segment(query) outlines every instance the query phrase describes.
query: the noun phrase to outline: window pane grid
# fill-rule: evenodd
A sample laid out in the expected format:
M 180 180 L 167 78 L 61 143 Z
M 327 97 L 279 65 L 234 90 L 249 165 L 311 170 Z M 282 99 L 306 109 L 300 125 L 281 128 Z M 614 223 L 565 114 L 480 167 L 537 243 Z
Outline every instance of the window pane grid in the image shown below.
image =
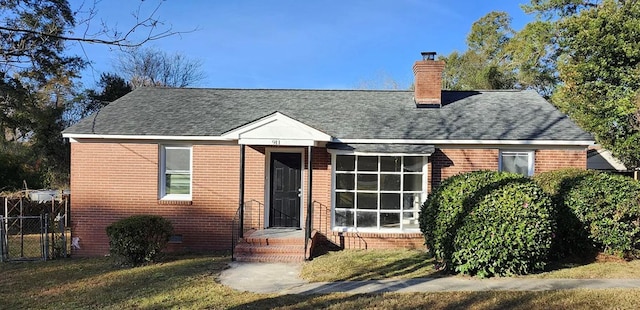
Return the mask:
M 417 209 L 414 202 L 406 197 L 419 198 L 420 202 L 424 191 L 424 156 L 384 156 L 336 155 L 336 162 L 335 211 L 335 224 L 339 226 L 384 229 L 384 228 L 406 228 L 417 229 Z M 339 183 L 348 175 L 352 175 L 355 183 L 352 189 Z M 340 199 L 345 193 L 351 193 L 352 201 L 345 205 Z

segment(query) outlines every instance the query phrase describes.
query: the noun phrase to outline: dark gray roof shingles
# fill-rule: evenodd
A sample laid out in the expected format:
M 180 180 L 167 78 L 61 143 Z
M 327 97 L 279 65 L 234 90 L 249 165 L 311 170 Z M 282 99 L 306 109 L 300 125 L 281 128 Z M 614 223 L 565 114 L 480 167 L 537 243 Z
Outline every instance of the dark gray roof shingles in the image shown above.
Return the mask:
M 183 88 L 139 88 L 64 131 L 69 134 L 190 136 L 217 136 L 263 117 L 279 112 L 339 139 L 413 139 L 436 140 L 568 140 L 590 141 L 594 139 L 533 91 L 469 91 L 463 92 L 443 91 L 443 106 L 439 108 L 416 108 L 412 91 L 326 90 L 207 89 Z

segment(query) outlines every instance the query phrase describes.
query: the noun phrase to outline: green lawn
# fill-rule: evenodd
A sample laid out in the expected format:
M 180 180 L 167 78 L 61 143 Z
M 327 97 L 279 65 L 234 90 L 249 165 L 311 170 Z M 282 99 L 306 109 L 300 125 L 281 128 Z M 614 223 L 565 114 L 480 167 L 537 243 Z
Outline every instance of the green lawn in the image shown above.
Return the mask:
M 173 257 L 162 263 L 138 268 L 117 268 L 108 258 L 70 259 L 42 262 L 0 263 L 0 309 L 7 309 L 124 309 L 161 309 L 170 308 L 193 309 L 320 309 L 402 309 L 406 308 L 463 309 L 476 309 L 497 308 L 512 309 L 553 308 L 590 309 L 607 308 L 634 309 L 640 302 L 640 289 L 555 291 L 551 292 L 472 292 L 399 294 L 395 293 L 359 295 L 333 294 L 308 296 L 258 294 L 235 291 L 216 282 L 216 275 L 226 267 L 230 257 L 222 255 L 184 256 Z M 394 273 L 391 269 L 397 267 L 404 271 L 395 272 L 396 276 L 414 277 L 419 275 L 422 269 L 429 270 L 428 263 L 421 263 L 418 258 L 401 251 L 397 255 L 404 257 L 387 266 L 386 274 Z M 358 279 L 368 278 L 363 267 L 351 266 L 360 270 Z
M 435 271 L 433 259 L 429 258 L 424 251 L 412 250 L 346 250 L 337 252 L 330 252 L 305 264 L 300 275 L 309 281 L 316 282 L 350 280 L 366 280 L 373 279 L 435 277 L 452 276 Z M 640 278 L 640 260 L 627 262 L 610 256 L 600 255 L 594 263 L 583 265 L 564 263 L 566 264 L 555 263 L 548 266 L 550 270 L 542 273 L 528 275 L 523 277 L 548 278 L 570 278 L 575 279 L 608 278 L 612 279 L 625 278 Z

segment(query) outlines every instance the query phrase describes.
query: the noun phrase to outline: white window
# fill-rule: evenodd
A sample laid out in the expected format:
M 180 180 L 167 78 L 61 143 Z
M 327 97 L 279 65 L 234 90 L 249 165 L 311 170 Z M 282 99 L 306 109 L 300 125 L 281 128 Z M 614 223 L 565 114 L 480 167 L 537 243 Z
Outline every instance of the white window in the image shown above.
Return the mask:
M 191 179 L 192 163 L 192 148 L 180 146 L 161 146 L 160 170 L 160 198 L 167 200 L 191 200 L 192 178 Z
M 503 171 L 517 173 L 527 176 L 532 176 L 534 173 L 534 151 L 500 151 L 500 171 Z
M 382 230 L 416 231 L 419 229 L 418 214 L 420 207 L 426 196 L 426 161 L 424 156 L 350 155 L 335 155 L 334 168 L 334 198 L 333 221 L 335 229 Z

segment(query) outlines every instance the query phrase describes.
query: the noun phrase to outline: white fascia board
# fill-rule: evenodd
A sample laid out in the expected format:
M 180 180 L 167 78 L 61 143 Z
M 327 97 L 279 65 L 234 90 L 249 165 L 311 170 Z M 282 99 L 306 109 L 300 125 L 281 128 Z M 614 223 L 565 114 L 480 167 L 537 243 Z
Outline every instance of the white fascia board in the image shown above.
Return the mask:
M 365 144 L 422 144 L 445 145 L 546 145 L 569 146 L 584 146 L 593 145 L 596 141 L 588 140 L 507 140 L 422 140 L 400 139 L 335 139 L 331 142 Z
M 314 140 L 300 139 L 279 139 L 265 138 L 267 139 L 259 138 L 240 138 L 238 141 L 239 144 L 248 145 L 252 145 L 275 146 L 315 146 L 318 144 Z
M 114 135 L 92 134 L 74 134 L 66 133 L 68 134 L 63 134 L 63 138 L 69 138 L 71 142 L 81 139 L 92 139 L 115 140 L 145 140 L 176 141 L 231 141 L 233 140 L 224 137 L 216 136 L 171 136 L 149 135 Z

